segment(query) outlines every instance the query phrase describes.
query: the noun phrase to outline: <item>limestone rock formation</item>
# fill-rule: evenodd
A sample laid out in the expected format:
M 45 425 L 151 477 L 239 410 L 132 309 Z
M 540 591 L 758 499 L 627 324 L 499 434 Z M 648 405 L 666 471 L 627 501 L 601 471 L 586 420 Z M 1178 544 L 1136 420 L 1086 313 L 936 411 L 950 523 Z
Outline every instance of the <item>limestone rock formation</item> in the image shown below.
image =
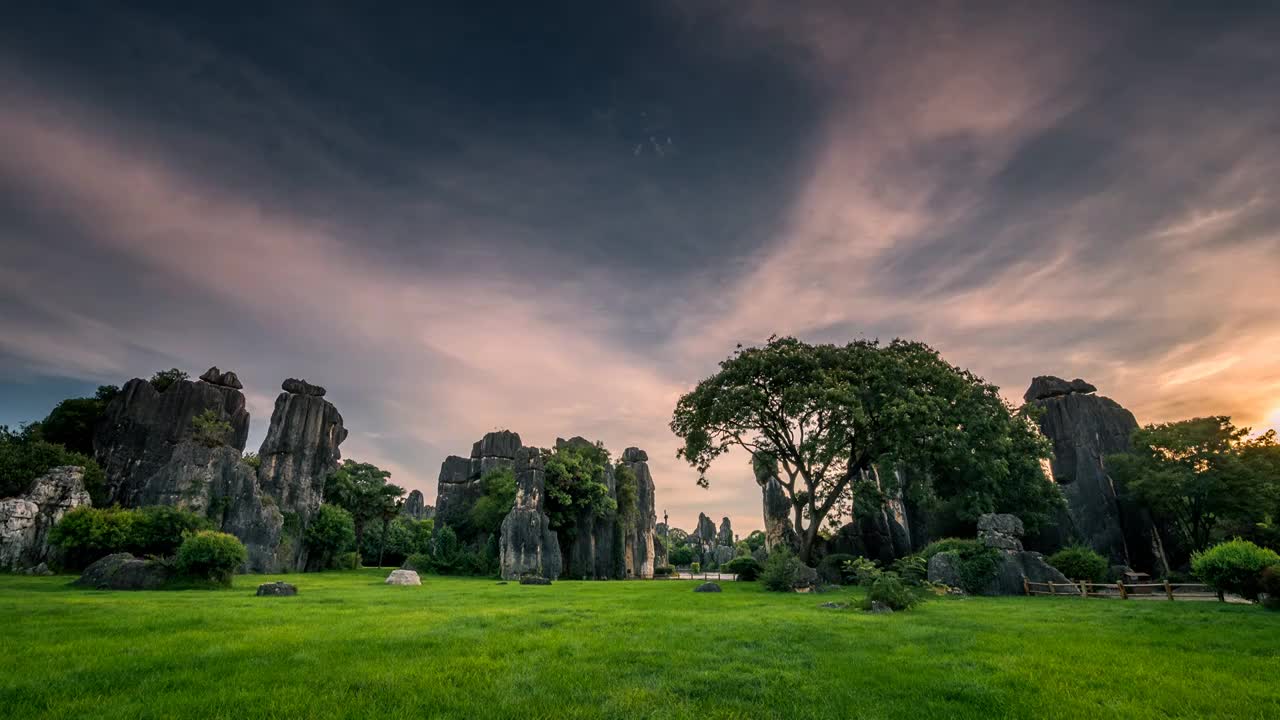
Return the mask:
M 420 577 L 416 571 L 404 569 L 394 569 L 385 580 L 385 584 L 392 585 L 411 585 L 418 586 L 422 584 Z
M 977 528 L 979 541 L 986 546 L 1002 550 L 1015 551 L 1023 551 L 1021 539 L 1024 533 L 1024 527 L 1019 517 L 1009 514 L 983 514 L 979 519 Z
M 83 482 L 83 468 L 74 466 L 55 467 L 34 481 L 25 495 L 0 500 L 0 570 L 17 571 L 39 566 L 58 558 L 57 548 L 49 546 L 48 538 L 49 532 L 65 513 L 77 507 L 91 504 Z
M 425 504 L 424 494 L 419 490 L 415 489 L 409 493 L 402 509 L 402 515 L 416 521 L 424 520 L 434 516 L 434 508 Z
M 311 384 L 304 380 L 293 378 L 289 378 L 282 382 L 282 390 L 286 393 L 319 397 L 323 397 L 326 393 L 326 389 L 321 386 Z
M 222 372 L 215 366 L 213 366 L 200 376 L 201 380 L 214 385 L 226 387 L 238 390 L 243 389 L 243 385 L 236 374 L 230 371 Z
M 174 383 L 161 394 L 146 380 L 135 378 L 126 383 L 118 396 L 109 403 L 94 434 L 95 457 L 104 470 L 106 494 L 109 502 L 128 507 L 141 506 L 140 485 L 170 461 L 175 448 L 192 435 L 192 419 L 209 409 L 231 425 L 231 431 L 225 442 L 239 453 L 243 451 L 249 428 L 249 418 L 243 393 L 235 385 L 239 384 L 233 373 L 223 373 L 211 367 L 204 376 L 217 378 L 218 382 L 181 380 Z M 224 384 L 229 375 L 234 384 Z
M 443 461 L 438 481 L 436 514 L 437 523 L 457 527 L 465 523 L 471 508 L 482 494 L 481 478 L 491 470 L 504 467 L 513 467 L 517 452 L 522 446 L 519 434 L 507 430 L 490 432 L 474 444 L 469 459 L 451 455 Z
M 567 548 L 562 546 L 566 576 L 573 579 L 620 579 L 625 577 L 625 540 L 622 526 L 614 516 L 597 517 L 589 508 L 585 508 L 579 514 L 576 520 L 577 535 Z M 591 446 L 595 444 L 578 436 L 565 440 L 557 437 L 556 447 Z M 616 480 L 612 466 L 606 466 L 605 481 L 609 497 L 616 498 Z
M 1078 540 L 1117 563 L 1147 569 L 1164 570 L 1164 553 L 1159 534 L 1145 511 L 1124 501 L 1106 470 L 1105 459 L 1107 455 L 1129 450 L 1131 433 L 1139 426 L 1133 414 L 1111 399 L 1094 394 L 1095 387 L 1081 380 L 1067 381 L 1053 377 L 1037 377 L 1026 394 L 1029 402 L 1041 408 L 1039 423 L 1041 431 L 1053 445 L 1053 456 L 1050 463 L 1053 480 L 1059 484 L 1067 502 L 1066 510 L 1059 519 L 1056 532 L 1049 533 L 1043 544 L 1059 547 Z
M 722 546 L 727 546 L 732 547 L 735 541 L 730 519 L 727 517 L 723 517 L 716 537 L 717 545 Z
M 518 579 L 530 573 L 546 578 L 558 577 L 561 570 L 561 555 L 558 539 L 545 512 L 545 477 L 541 452 L 538 448 L 518 448 L 515 460 L 516 496 L 513 508 L 504 519 L 501 526 L 500 547 L 500 560 L 501 576 L 508 580 Z
M 792 504 L 786 495 L 778 477 L 776 463 L 756 455 L 753 459 L 753 469 L 757 483 L 761 487 L 763 499 L 763 511 L 766 551 L 771 552 L 778 547 L 784 547 L 798 553 L 799 541 L 792 522 Z
M 1024 550 L 1022 546 L 1023 524 L 1018 517 L 1007 514 L 983 514 L 978 520 L 978 538 L 981 543 L 1000 552 L 994 578 L 982 593 L 988 595 L 1024 595 L 1024 581 L 1064 583 L 1070 582 L 1063 574 L 1045 562 L 1041 554 Z M 960 556 L 955 551 L 935 554 L 928 563 L 928 580 L 953 586 L 961 585 Z
M 625 548 L 624 553 L 627 575 L 632 577 L 653 578 L 657 549 L 662 546 L 656 539 L 656 520 L 655 487 L 647 461 L 647 452 L 638 448 L 630 447 L 623 451 L 622 462 L 635 475 L 637 484 L 636 517 L 631 527 L 625 529 Z M 665 565 L 665 554 L 661 565 Z
M 102 558 L 88 566 L 74 585 L 98 589 L 127 590 L 149 590 L 160 589 L 174 577 L 174 571 L 169 563 L 158 560 L 145 560 L 137 558 L 128 553 L 117 553 Z
M 276 582 L 260 584 L 257 589 L 256 596 L 297 596 L 297 587 L 289 583 L 282 581 L 276 581 Z
M 302 381 L 286 382 L 282 387 L 304 390 L 300 393 L 285 390 L 277 397 L 267 433 L 259 451 L 260 466 L 257 477 L 262 490 L 273 499 L 281 512 L 297 522 L 289 522 L 291 537 L 285 538 L 287 545 L 280 554 L 281 569 L 307 569 L 308 555 L 301 538 L 306 526 L 323 500 L 323 488 L 326 477 L 335 470 L 341 457 L 339 446 L 347 436 L 342 417 L 334 405 L 315 392 L 306 390 L 314 387 Z

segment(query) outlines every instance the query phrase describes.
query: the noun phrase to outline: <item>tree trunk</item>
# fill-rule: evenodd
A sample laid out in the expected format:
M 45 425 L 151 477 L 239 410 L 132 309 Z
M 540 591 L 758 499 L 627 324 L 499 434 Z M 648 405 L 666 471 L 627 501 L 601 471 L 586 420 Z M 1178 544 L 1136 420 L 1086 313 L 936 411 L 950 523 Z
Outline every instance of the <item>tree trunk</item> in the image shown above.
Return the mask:
M 388 524 L 387 520 L 384 516 L 383 521 L 383 527 L 380 542 L 378 565 L 380 569 L 383 567 L 383 563 Z

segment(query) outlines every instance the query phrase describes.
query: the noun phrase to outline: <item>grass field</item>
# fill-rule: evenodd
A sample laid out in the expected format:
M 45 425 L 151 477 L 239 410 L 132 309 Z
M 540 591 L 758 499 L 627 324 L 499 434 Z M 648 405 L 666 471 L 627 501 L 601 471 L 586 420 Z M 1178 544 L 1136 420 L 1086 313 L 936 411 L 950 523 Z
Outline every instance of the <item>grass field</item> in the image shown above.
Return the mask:
M 384 570 L 289 576 L 301 589 L 296 598 L 256 598 L 252 592 L 263 577 L 237 577 L 232 591 L 91 592 L 66 586 L 70 578 L 0 577 L 0 716 L 16 718 L 593 718 L 597 717 L 710 718 L 1280 718 L 1280 615 L 1249 606 L 1044 598 L 938 599 L 915 610 L 886 616 L 818 608 L 821 602 L 855 600 L 854 592 L 809 595 L 765 593 L 754 583 L 726 583 L 722 594 L 693 594 L 694 581 L 561 582 L 549 587 L 498 585 L 492 580 L 425 577 L 423 587 L 383 586 Z

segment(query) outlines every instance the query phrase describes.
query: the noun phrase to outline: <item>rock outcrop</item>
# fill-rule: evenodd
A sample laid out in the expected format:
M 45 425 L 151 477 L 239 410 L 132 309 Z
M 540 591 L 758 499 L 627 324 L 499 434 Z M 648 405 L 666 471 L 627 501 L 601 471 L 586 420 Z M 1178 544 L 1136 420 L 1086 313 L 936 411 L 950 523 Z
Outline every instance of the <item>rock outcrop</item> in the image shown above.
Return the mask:
M 215 366 L 208 369 L 205 373 L 200 376 L 200 379 L 210 384 L 239 390 L 244 388 L 236 373 L 230 371 L 222 372 Z
M 90 498 L 84 487 L 83 468 L 75 466 L 55 467 L 34 481 L 25 495 L 0 500 L 0 570 L 16 571 L 25 570 L 58 560 L 59 552 L 48 543 L 49 532 L 65 513 L 77 507 L 90 504 Z
M 280 556 L 281 569 L 309 569 L 306 548 L 300 537 L 322 501 L 325 478 L 336 469 L 341 456 L 339 447 L 348 435 L 341 415 L 333 404 L 323 398 L 323 389 L 292 378 L 281 385 L 284 391 L 277 397 L 267 434 L 259 451 L 258 481 L 263 492 L 272 498 L 281 512 L 297 522 L 288 521 L 290 536 L 286 538 Z
M 83 572 L 81 577 L 75 581 L 75 585 L 97 589 L 126 590 L 151 590 L 163 588 L 174 576 L 175 572 L 169 563 L 158 560 L 145 560 L 137 558 L 128 553 L 117 553 L 102 558 L 89 565 Z
M 216 378 L 216 382 L 179 380 L 160 393 L 146 380 L 135 378 L 126 383 L 118 396 L 109 403 L 94 435 L 95 456 L 105 475 L 105 490 L 108 502 L 130 507 L 142 505 L 141 485 L 169 463 L 175 449 L 192 436 L 192 419 L 210 409 L 232 428 L 224 442 L 239 453 L 244 449 L 249 427 L 249 416 L 236 374 L 221 372 L 215 367 L 206 372 L 203 377 Z
M 799 552 L 799 539 L 792 522 L 792 504 L 786 495 L 778 477 L 776 461 L 754 455 L 752 464 L 756 480 L 762 491 L 765 540 L 765 548 L 769 553 L 778 547 L 786 547 L 792 552 Z
M 473 445 L 470 457 L 449 456 L 443 461 L 438 481 L 436 516 L 438 525 L 443 524 L 456 528 L 465 524 L 471 508 L 483 493 L 481 478 L 492 469 L 514 466 L 516 455 L 522 444 L 520 436 L 515 432 L 504 430 L 488 433 Z
M 276 582 L 260 584 L 257 589 L 255 595 L 258 596 L 297 596 L 297 587 L 284 581 L 276 581 Z
M 1133 414 L 1109 398 L 1096 395 L 1094 386 L 1079 379 L 1071 381 L 1046 376 L 1035 378 L 1025 396 L 1026 400 L 1042 409 L 1039 419 L 1040 430 L 1052 443 L 1053 455 L 1050 463 L 1052 478 L 1061 488 L 1067 502 L 1066 511 L 1059 517 L 1056 530 L 1045 533 L 1042 544 L 1052 547 L 1079 541 L 1111 559 L 1113 563 L 1163 571 L 1166 564 L 1159 534 L 1146 511 L 1125 501 L 1105 469 L 1106 455 L 1130 450 L 1130 435 L 1139 426 Z
M 626 576 L 625 541 L 622 525 L 614 515 L 598 516 L 589 508 L 584 508 L 576 518 L 576 535 L 566 548 L 562 543 L 563 563 L 566 577 L 573 579 L 620 579 Z M 565 440 L 557 437 L 556 448 L 594 446 L 590 441 L 579 436 Z M 616 480 L 612 466 L 607 464 L 604 481 L 609 496 L 616 499 Z
M 410 492 L 406 499 L 401 512 L 406 517 L 416 521 L 420 521 L 434 517 L 434 508 L 425 504 L 424 494 L 420 491 L 415 489 Z
M 1060 572 L 1046 563 L 1040 553 L 1023 550 L 1021 539 L 1024 531 L 1022 522 L 1018 517 L 1008 514 L 986 514 L 979 517 L 978 525 L 978 539 L 983 545 L 998 551 L 998 561 L 994 576 L 982 593 L 986 595 L 1021 595 L 1025 593 L 1024 580 L 1041 583 L 1053 582 L 1066 584 L 1070 581 Z M 953 586 L 961 585 L 961 556 L 956 552 L 944 552 L 933 555 L 928 564 L 928 579 L 932 582 Z
M 657 552 L 655 546 L 661 547 L 661 543 L 655 540 L 656 530 L 655 486 L 648 464 L 647 452 L 638 448 L 630 447 L 623 451 L 622 462 L 635 475 L 637 488 L 635 517 L 631 526 L 625 529 L 625 548 L 624 553 L 627 577 L 653 578 Z
M 385 580 L 385 584 L 392 585 L 407 585 L 418 586 L 422 585 L 420 577 L 416 571 L 404 569 L 394 569 Z
M 558 539 L 545 512 L 545 478 L 541 451 L 536 448 L 518 448 L 515 460 L 516 496 L 513 508 L 504 519 L 501 526 L 500 547 L 500 560 L 501 576 L 507 580 L 517 580 L 529 573 L 550 579 L 560 576 L 562 559 Z
M 735 539 L 730 520 L 727 516 L 722 518 L 717 535 L 717 545 L 731 547 L 735 544 Z

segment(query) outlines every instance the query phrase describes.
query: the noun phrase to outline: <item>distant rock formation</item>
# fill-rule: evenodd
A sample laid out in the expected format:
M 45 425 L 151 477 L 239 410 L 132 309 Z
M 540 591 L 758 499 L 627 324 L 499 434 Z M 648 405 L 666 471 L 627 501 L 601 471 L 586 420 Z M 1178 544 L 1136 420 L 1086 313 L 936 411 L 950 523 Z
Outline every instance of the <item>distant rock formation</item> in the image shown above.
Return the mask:
M 772 462 L 760 456 L 754 456 L 752 464 L 755 478 L 762 491 L 765 540 L 765 548 L 769 553 L 778 547 L 786 547 L 792 552 L 799 552 L 799 540 L 791 520 L 792 504 L 785 492 L 778 478 L 776 461 Z
M 25 495 L 0 500 L 0 570 L 15 571 L 27 570 L 58 559 L 59 552 L 47 542 L 49 532 L 65 513 L 77 507 L 90 505 L 90 499 L 83 482 L 84 468 L 75 466 L 55 467 L 35 480 Z
M 414 489 L 410 492 L 406 499 L 401 512 L 406 517 L 416 521 L 420 521 L 434 517 L 434 508 L 425 504 L 424 494 L 419 490 Z
M 294 536 L 286 538 L 287 546 L 279 558 L 283 569 L 319 569 L 308 566 L 308 554 L 301 535 L 323 500 L 324 481 L 337 467 L 341 456 L 339 447 L 348 435 L 341 415 L 333 404 L 323 398 L 324 389 L 301 380 L 289 379 L 282 384 L 283 392 L 277 397 L 267 434 L 259 451 L 258 481 L 263 491 L 271 497 L 285 516 L 287 529 Z
M 146 380 L 136 378 L 127 382 L 119 394 L 108 405 L 94 435 L 95 456 L 105 475 L 105 489 L 108 502 L 132 508 L 144 503 L 140 495 L 144 483 L 169 463 L 176 447 L 192 437 L 192 418 L 209 410 L 231 425 L 231 431 L 225 442 L 239 453 L 244 449 L 249 427 L 249 415 L 235 373 L 222 373 L 215 367 L 205 372 L 202 378 L 215 378 L 217 382 L 182 380 L 175 382 L 161 394 Z
M 1078 540 L 1110 558 L 1113 563 L 1163 571 L 1166 563 L 1160 537 L 1147 512 L 1124 501 L 1106 470 L 1105 459 L 1107 455 L 1130 450 L 1130 435 L 1139 426 L 1133 414 L 1109 398 L 1096 395 L 1094 386 L 1080 379 L 1069 381 L 1050 376 L 1036 377 L 1024 397 L 1028 402 L 1042 409 L 1039 419 L 1040 430 L 1052 443 L 1053 455 L 1050 465 L 1053 480 L 1060 485 L 1068 506 L 1058 521 L 1056 531 L 1046 532 L 1045 545 L 1060 546 Z
M 624 555 L 627 577 L 653 578 L 654 573 L 656 553 L 655 543 L 660 546 L 660 542 L 655 542 L 656 518 L 655 487 L 649 467 L 647 453 L 639 448 L 629 447 L 623 453 L 621 462 L 635 474 L 637 484 L 636 513 L 632 526 L 625 529 L 625 546 Z
M 721 546 L 727 546 L 732 547 L 735 542 L 734 534 L 732 528 L 730 519 L 727 516 L 722 518 L 717 535 L 717 544 Z
M 501 576 L 507 580 L 518 580 L 523 576 L 531 574 L 550 579 L 559 577 L 561 570 L 561 553 L 557 536 L 551 528 L 549 519 L 545 512 L 545 478 L 541 451 L 536 448 L 519 448 L 515 460 L 516 494 L 514 506 L 501 523 L 500 560 Z

